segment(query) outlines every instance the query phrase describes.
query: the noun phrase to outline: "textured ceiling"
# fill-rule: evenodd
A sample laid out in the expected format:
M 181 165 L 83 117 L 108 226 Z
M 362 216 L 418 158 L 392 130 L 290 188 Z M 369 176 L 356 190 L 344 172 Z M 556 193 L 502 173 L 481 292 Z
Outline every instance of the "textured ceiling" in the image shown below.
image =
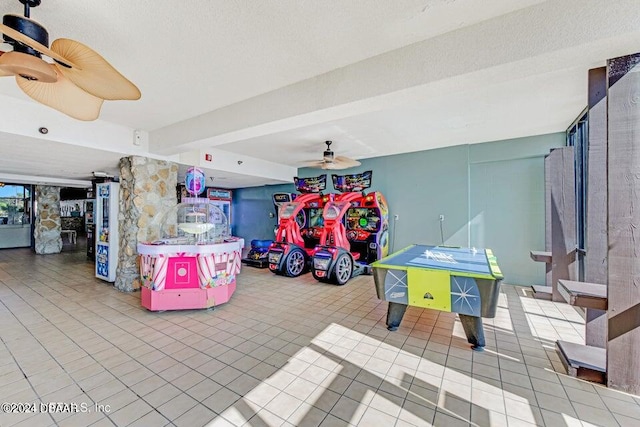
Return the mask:
M 633 52 L 640 44 L 640 9 L 638 0 L 619 0 L 615 9 L 595 0 L 542 1 L 538 0 L 323 0 L 211 0 L 207 1 L 97 0 L 46 0 L 30 14 L 48 29 L 51 41 L 61 37 L 76 39 L 94 48 L 140 88 L 143 95 L 139 102 L 106 102 L 99 123 L 78 125 L 52 115 L 45 107 L 25 105 L 32 102 L 20 92 L 12 78 L 0 78 L 0 117 L 15 117 L 23 109 L 28 116 L 17 125 L 0 120 L 0 131 L 26 138 L 0 137 L 0 172 L 19 171 L 26 175 L 74 178 L 86 177 L 89 169 L 115 169 L 117 158 L 133 152 L 105 144 L 106 130 L 116 126 L 120 135 L 135 129 L 149 132 L 148 154 L 158 156 L 172 155 L 198 162 L 202 151 L 218 150 L 216 157 L 230 162 L 206 165 L 228 188 L 286 181 L 292 169 L 320 156 L 325 139 L 334 139 L 337 154 L 363 158 L 454 145 L 562 131 L 586 104 L 586 70 L 604 64 L 605 59 Z M 44 138 L 33 130 L 44 123 L 52 129 L 44 155 L 10 145 L 38 146 L 28 138 Z M 0 14 L 22 12 L 19 0 L 0 0 Z M 234 167 L 241 156 L 256 169 Z M 273 176 L 263 171 L 283 165 Z M 83 158 L 96 158 L 88 162 L 74 161 Z M 74 154 L 74 146 L 84 146 Z

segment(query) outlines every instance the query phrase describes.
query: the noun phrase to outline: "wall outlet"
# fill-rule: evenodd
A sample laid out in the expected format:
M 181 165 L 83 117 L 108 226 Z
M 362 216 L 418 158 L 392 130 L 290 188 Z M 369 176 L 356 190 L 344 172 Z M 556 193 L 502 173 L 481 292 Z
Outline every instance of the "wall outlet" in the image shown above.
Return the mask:
M 399 215 L 397 214 L 394 215 L 394 220 L 397 221 L 399 220 Z
M 439 221 L 442 221 L 440 222 L 444 221 L 445 218 L 443 214 L 440 214 L 439 217 Z

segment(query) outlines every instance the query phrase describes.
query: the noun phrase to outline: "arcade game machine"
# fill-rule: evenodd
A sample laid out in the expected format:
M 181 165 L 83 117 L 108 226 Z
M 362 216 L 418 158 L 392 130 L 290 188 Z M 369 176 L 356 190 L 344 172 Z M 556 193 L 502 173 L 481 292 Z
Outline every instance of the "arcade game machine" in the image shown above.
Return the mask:
M 388 230 L 388 208 L 384 196 L 379 192 L 364 194 L 363 190 L 370 188 L 372 172 L 368 171 L 360 174 L 342 176 L 332 175 L 334 188 L 342 193 L 324 207 L 323 216 L 324 224 L 319 243 L 314 252 L 311 267 L 313 277 L 320 281 L 343 285 L 352 277 L 359 274 L 371 274 L 370 264 L 387 255 L 389 243 Z
M 246 257 L 242 259 L 242 263 L 252 267 L 263 268 L 268 267 L 268 254 L 270 245 L 273 243 L 273 240 L 267 240 L 255 239 L 251 241 L 251 247 Z M 276 226 L 274 230 L 274 236 L 277 232 L 279 223 L 279 213 L 280 207 L 286 203 L 293 201 L 298 196 L 294 193 L 274 193 L 272 197 L 275 209 L 275 216 L 277 220 Z M 304 213 L 302 210 L 298 215 L 303 217 L 301 221 L 304 221 Z
M 207 188 L 207 198 L 224 213 L 230 227 L 232 226 L 233 222 L 231 206 L 232 206 L 232 192 L 231 190 L 215 188 Z M 231 232 L 234 230 L 230 230 Z
M 276 233 L 280 220 L 279 215 L 281 207 L 286 203 L 294 201 L 298 194 L 292 193 L 274 193 L 272 197 L 275 209 L 275 213 L 277 220 L 276 228 L 274 234 Z
M 207 309 L 228 302 L 236 289 L 236 278 L 241 269 L 241 257 L 244 240 L 230 235 L 228 222 L 223 211 L 210 200 L 197 195 L 204 190 L 204 174 L 199 168 L 190 168 L 186 175 L 186 187 L 193 197 L 183 198 L 183 202 L 161 212 L 156 218 L 145 242 L 138 243 L 137 248 L 140 258 L 140 273 L 142 281 L 141 294 L 141 305 L 151 311 L 194 309 Z
M 322 222 L 320 214 L 324 205 L 332 199 L 332 195 L 323 195 L 322 191 L 326 188 L 326 175 L 316 177 L 306 178 L 294 178 L 297 190 L 303 194 L 298 196 L 292 201 L 283 203 L 279 211 L 279 223 L 275 241 L 270 247 L 268 253 L 268 259 L 269 269 L 274 273 L 291 277 L 296 277 L 307 271 L 310 260 L 321 233 Z

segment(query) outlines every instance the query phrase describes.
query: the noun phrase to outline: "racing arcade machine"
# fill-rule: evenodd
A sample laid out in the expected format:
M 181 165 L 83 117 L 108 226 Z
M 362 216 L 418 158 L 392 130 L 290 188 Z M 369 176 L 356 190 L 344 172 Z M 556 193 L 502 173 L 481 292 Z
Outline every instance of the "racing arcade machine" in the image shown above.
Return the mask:
M 323 214 L 324 225 L 319 244 L 314 251 L 311 268 L 314 278 L 320 281 L 343 285 L 352 277 L 359 274 L 371 274 L 371 268 L 369 264 L 387 255 L 389 243 L 388 230 L 388 209 L 385 197 L 379 192 L 359 193 L 371 186 L 372 171 L 368 171 L 360 174 L 342 176 L 332 175 L 334 188 L 342 193 L 326 204 Z
M 283 203 L 279 211 L 279 223 L 275 241 L 269 248 L 268 255 L 268 261 L 269 269 L 274 273 L 291 277 L 296 277 L 307 271 L 315 246 L 319 242 L 322 226 L 322 208 L 324 204 L 332 199 L 332 195 L 325 195 L 321 193 L 326 187 L 326 175 L 309 178 L 294 178 L 296 189 L 303 194 L 298 196 L 292 201 Z

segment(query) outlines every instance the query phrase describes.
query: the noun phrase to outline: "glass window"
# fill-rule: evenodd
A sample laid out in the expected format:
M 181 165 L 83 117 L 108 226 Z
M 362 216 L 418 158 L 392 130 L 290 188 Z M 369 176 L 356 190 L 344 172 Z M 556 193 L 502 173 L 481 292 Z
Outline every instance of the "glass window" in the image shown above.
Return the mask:
M 21 185 L 5 184 L 0 186 L 0 225 L 21 225 L 30 224 L 31 218 L 31 187 Z
M 588 116 L 587 112 L 583 112 L 579 117 L 567 130 L 567 146 L 574 146 L 575 162 L 575 180 L 576 202 L 576 234 L 578 254 L 578 280 L 583 280 L 584 272 L 584 254 L 587 246 L 586 237 L 586 218 L 587 188 L 588 142 Z

